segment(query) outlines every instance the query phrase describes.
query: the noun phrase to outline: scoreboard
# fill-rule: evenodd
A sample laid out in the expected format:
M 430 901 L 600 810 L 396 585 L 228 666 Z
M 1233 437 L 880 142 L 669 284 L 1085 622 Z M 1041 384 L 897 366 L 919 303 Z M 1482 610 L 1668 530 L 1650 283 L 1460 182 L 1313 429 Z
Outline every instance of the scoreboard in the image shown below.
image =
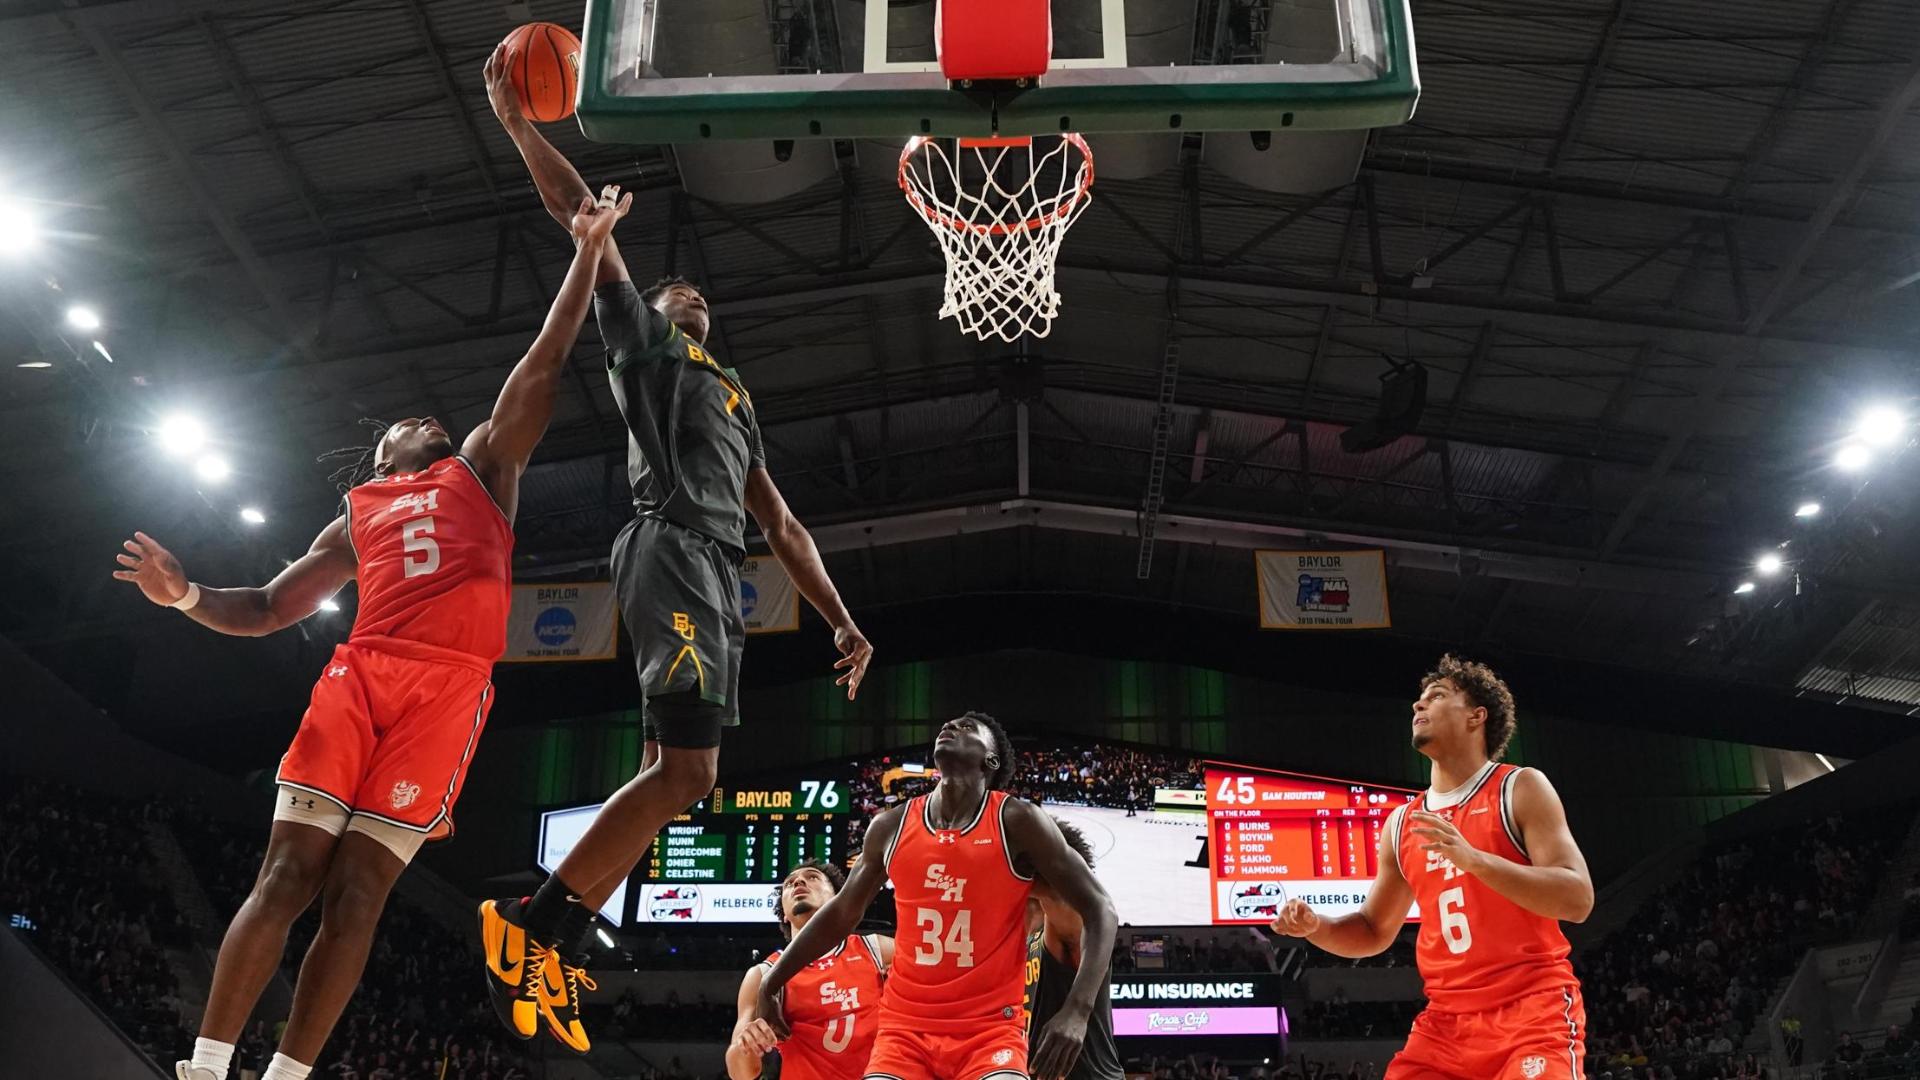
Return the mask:
M 1377 849 L 1388 817 L 1395 808 L 1418 797 L 1416 791 L 1366 785 L 1311 776 L 1209 763 L 1206 770 L 1207 841 L 1213 923 L 1220 924 L 1266 924 L 1289 898 L 1305 899 L 1322 916 L 1337 916 L 1359 909 L 1377 871 Z
M 843 778 L 806 778 L 789 783 L 735 787 L 723 786 L 663 827 L 640 866 L 637 921 L 676 923 L 773 920 L 774 890 L 794 865 L 810 859 L 845 864 L 850 855 L 848 781 Z

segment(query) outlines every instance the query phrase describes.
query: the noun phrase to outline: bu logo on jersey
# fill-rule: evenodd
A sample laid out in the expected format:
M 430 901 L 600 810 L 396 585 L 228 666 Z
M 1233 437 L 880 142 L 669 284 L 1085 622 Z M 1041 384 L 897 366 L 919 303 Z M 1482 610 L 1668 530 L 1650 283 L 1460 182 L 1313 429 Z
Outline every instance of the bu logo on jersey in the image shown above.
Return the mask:
M 424 493 L 415 493 L 399 496 L 381 512 L 389 514 L 405 510 L 415 514 L 437 510 L 437 488 Z
M 835 982 L 829 981 L 821 984 L 820 991 L 820 1000 L 822 1005 L 837 1005 L 842 1012 L 856 1011 L 860 1008 L 858 987 L 840 988 Z
M 942 889 L 941 902 L 964 903 L 964 891 L 968 879 L 956 878 L 947 874 L 945 864 L 929 864 L 924 884 L 927 889 Z

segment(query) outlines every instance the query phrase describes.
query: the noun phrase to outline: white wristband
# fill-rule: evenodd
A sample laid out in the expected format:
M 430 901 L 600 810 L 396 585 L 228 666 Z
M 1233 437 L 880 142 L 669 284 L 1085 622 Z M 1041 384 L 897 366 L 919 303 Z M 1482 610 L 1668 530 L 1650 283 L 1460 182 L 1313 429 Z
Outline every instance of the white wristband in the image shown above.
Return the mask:
M 169 607 L 183 611 L 189 611 L 197 605 L 201 597 L 201 590 L 197 583 L 189 582 L 187 592 L 179 599 L 168 605 Z

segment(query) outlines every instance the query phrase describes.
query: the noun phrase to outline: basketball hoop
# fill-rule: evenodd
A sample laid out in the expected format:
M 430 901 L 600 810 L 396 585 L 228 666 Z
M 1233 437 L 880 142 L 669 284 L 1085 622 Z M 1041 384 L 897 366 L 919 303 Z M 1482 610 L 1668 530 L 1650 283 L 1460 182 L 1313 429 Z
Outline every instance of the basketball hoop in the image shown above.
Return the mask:
M 1062 302 L 1054 284 L 1055 266 L 1066 231 L 1088 204 L 1094 176 L 1091 150 L 1078 134 L 1062 134 L 1049 149 L 1036 148 L 1032 137 L 956 139 L 951 154 L 939 139 L 919 135 L 908 141 L 900 156 L 899 184 L 909 204 L 933 232 L 948 265 L 940 318 L 954 318 L 962 330 L 984 341 L 996 337 L 1013 344 L 1024 334 L 1045 338 Z

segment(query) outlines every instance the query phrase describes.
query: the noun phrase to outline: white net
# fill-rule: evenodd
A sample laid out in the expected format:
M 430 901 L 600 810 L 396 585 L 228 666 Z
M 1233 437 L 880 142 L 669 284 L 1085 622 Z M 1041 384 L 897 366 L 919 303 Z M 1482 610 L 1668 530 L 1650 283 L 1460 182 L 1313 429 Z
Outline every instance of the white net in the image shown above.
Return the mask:
M 1067 230 L 1089 203 L 1093 172 L 1091 153 L 1079 135 L 1017 139 L 943 141 L 923 136 L 910 140 L 901 154 L 899 181 L 909 203 L 928 225 L 943 250 L 947 269 L 941 318 L 954 318 L 962 330 L 984 341 L 996 337 L 1011 343 L 1023 336 L 1046 337 L 1062 303 L 1055 285 L 1055 265 Z

